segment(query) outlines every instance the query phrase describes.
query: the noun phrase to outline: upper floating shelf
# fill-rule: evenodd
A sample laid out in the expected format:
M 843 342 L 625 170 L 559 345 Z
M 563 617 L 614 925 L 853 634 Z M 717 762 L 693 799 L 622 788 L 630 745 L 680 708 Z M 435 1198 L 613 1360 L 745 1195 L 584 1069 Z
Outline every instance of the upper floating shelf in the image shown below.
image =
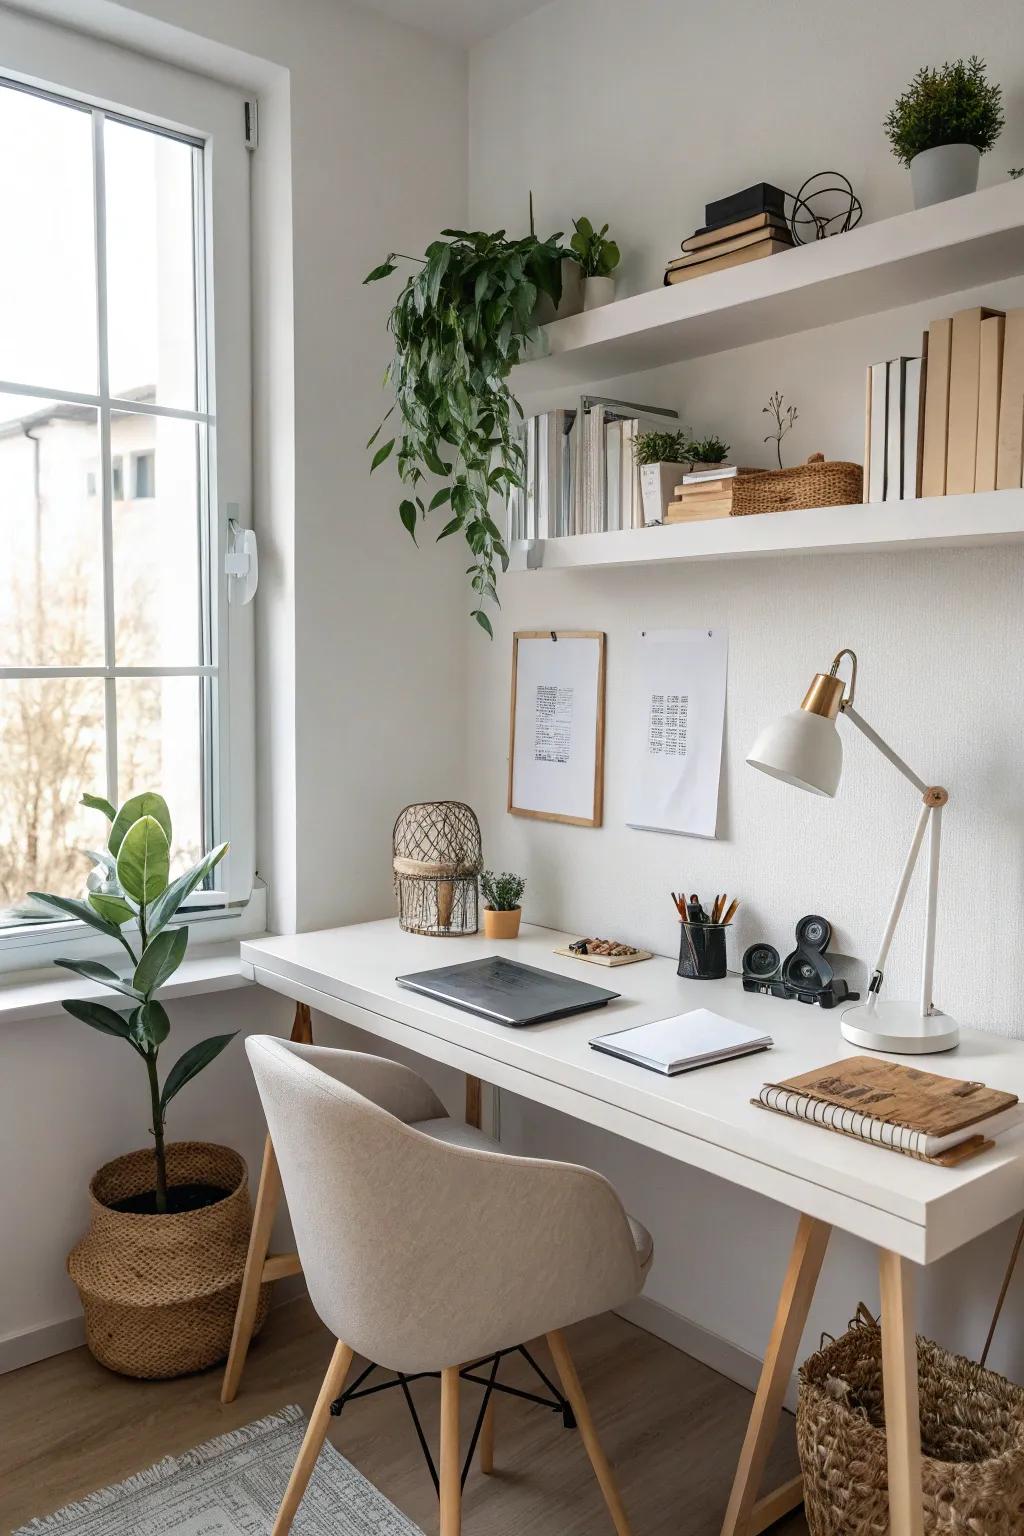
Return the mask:
M 1024 180 L 1012 182 L 857 228 L 853 231 L 741 266 L 644 293 L 542 327 L 534 356 L 514 369 L 516 392 L 611 378 L 829 325 L 1024 274 Z

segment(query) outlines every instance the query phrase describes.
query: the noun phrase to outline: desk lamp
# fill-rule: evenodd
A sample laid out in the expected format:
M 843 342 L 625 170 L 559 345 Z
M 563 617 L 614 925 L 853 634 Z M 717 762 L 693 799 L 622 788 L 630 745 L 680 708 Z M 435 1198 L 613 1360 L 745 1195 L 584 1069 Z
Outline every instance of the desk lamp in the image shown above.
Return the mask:
M 844 1011 L 840 1028 L 845 1039 L 858 1047 L 895 1053 L 921 1054 L 946 1051 L 959 1043 L 958 1024 L 934 1006 L 932 995 L 935 930 L 942 810 L 948 800 L 948 791 L 921 780 L 853 708 L 857 674 L 857 656 L 845 647 L 834 658 L 828 674 L 816 674 L 799 709 L 788 713 L 762 732 L 746 760 L 751 766 L 810 793 L 834 797 L 842 772 L 843 748 L 836 721 L 842 713 L 912 785 L 921 798 L 921 811 L 886 923 L 865 1002 Z M 929 835 L 927 903 L 920 1003 L 881 999 L 884 969 L 926 831 Z M 837 671 L 844 656 L 852 663 L 848 689 Z

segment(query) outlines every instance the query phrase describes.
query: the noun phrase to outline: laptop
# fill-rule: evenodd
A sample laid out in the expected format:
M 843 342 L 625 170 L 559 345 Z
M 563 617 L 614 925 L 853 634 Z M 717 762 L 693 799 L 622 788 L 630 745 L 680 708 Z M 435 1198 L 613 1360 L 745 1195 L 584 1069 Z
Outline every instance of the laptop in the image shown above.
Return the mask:
M 557 1019 L 604 1006 L 621 995 L 582 981 L 495 955 L 488 958 L 395 977 L 399 985 L 472 1013 L 512 1027 L 521 1027 Z

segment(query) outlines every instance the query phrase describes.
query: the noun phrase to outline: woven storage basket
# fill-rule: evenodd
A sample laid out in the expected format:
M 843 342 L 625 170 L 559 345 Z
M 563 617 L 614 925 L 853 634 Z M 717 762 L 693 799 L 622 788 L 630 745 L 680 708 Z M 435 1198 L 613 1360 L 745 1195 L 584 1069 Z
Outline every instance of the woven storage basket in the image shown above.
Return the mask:
M 247 1251 L 252 1216 L 245 1159 L 227 1147 L 199 1142 L 183 1142 L 167 1145 L 168 1183 L 208 1183 L 231 1191 L 224 1199 L 198 1210 L 166 1215 L 132 1214 L 111 1209 L 111 1203 L 153 1188 L 153 1151 L 132 1152 L 101 1167 L 90 1183 L 91 1224 L 89 1231 L 68 1257 L 68 1269 L 83 1302 L 88 1348 L 101 1363 L 120 1374 L 147 1379 L 169 1378 L 204 1369 L 227 1357 Z M 262 1327 L 269 1304 L 270 1286 L 261 1289 L 256 1325 Z
M 922 1337 L 917 1340 L 925 1533 L 929 1536 L 1019 1536 L 1024 1530 L 1024 1391 L 981 1366 L 947 1352 Z M 807 1519 L 812 1536 L 890 1536 L 880 1328 L 865 1310 L 847 1333 L 808 1359 L 801 1368 L 797 1428 Z
M 740 473 L 731 483 L 733 488 L 732 517 L 780 511 L 860 503 L 863 498 L 863 466 L 843 461 L 827 461 L 822 454 L 815 454 L 803 465 L 790 469 Z

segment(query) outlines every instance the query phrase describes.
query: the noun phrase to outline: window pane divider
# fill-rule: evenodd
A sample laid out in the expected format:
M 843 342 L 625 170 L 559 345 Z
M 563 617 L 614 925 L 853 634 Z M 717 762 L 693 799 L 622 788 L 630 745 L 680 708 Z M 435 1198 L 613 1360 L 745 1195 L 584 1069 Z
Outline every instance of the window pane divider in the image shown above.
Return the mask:
M 0 380 L 0 394 L 11 394 L 88 406 L 101 410 L 105 408 L 126 413 L 184 420 L 208 426 L 215 426 L 215 417 L 211 414 L 193 409 L 166 406 L 151 402 L 137 401 L 104 393 L 93 394 L 77 391 L 25 384 L 14 381 Z
M 56 666 L 22 667 L 0 666 L 0 680 L 57 679 L 76 678 L 98 678 L 110 681 L 135 678 L 189 677 L 217 677 L 219 670 L 216 665 L 197 664 L 183 666 L 165 665 L 143 666 L 121 665 L 107 666 L 103 665 L 62 667 Z

